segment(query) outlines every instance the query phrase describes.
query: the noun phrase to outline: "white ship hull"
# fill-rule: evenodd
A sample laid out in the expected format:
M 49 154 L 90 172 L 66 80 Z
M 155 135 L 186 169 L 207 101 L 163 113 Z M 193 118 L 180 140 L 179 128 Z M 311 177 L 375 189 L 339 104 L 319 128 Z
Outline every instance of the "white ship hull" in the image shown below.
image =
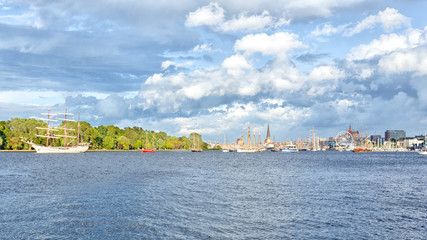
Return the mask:
M 281 152 L 285 152 L 294 153 L 298 152 L 298 149 L 281 149 Z
M 32 146 L 36 151 L 38 153 L 83 153 L 87 151 L 89 147 L 88 145 L 86 146 L 81 146 L 63 147 L 48 147 L 40 145 L 34 144 L 32 144 Z

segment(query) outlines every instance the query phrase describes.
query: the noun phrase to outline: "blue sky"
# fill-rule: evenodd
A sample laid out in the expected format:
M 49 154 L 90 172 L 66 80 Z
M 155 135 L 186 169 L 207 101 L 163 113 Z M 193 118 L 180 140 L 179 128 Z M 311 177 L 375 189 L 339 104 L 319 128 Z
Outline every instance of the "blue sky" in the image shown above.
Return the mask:
M 425 12 L 427 1 L 415 0 L 348 0 L 201 1 L 76 0 L 72 1 L 24 0 L 0 0 L 0 120 L 37 116 L 48 109 L 61 112 L 66 105 L 69 112 L 81 112 L 81 119 L 94 125 L 140 126 L 178 136 L 199 132 L 205 140 L 223 140 L 225 135 L 234 141 L 248 124 L 264 137 L 268 123 L 276 140 L 287 140 L 307 136 L 313 126 L 322 137 L 333 136 L 349 127 L 367 129 L 370 134 L 383 134 L 386 129 L 405 129 L 409 136 L 425 133 L 427 126 L 427 19 Z

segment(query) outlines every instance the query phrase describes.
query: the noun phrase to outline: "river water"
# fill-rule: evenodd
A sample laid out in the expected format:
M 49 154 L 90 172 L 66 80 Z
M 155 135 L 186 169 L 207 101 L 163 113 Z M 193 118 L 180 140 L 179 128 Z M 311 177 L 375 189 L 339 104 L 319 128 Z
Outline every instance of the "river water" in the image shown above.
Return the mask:
M 134 152 L 90 152 L 82 154 L 46 154 L 7 152 L 0 154 L 0 238 L 5 239 L 328 239 L 425 239 L 427 230 L 427 157 L 414 153 L 377 153 L 323 152 L 277 153 L 167 152 L 146 153 Z

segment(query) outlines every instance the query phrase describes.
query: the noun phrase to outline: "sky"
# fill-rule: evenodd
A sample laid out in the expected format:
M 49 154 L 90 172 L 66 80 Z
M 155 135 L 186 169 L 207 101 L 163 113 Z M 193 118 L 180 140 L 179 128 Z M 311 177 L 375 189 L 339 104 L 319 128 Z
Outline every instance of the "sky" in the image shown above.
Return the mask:
M 224 141 L 225 136 L 232 141 L 241 136 L 250 123 L 251 129 L 265 139 L 267 124 L 276 141 L 293 140 L 309 135 L 312 128 L 321 137 L 333 137 L 350 126 L 365 133 L 383 135 L 388 129 L 402 129 L 410 136 L 423 134 L 427 129 L 427 18 L 425 14 L 427 0 L 255 0 L 211 1 L 179 0 L 175 1 L 155 0 L 72 0 L 0 0 L 0 120 L 35 117 L 48 110 L 63 112 L 66 106 L 69 112 L 80 113 L 81 119 L 95 126 L 112 124 L 123 128 L 135 126 L 179 136 L 187 136 L 193 132 L 201 133 L 204 141 Z

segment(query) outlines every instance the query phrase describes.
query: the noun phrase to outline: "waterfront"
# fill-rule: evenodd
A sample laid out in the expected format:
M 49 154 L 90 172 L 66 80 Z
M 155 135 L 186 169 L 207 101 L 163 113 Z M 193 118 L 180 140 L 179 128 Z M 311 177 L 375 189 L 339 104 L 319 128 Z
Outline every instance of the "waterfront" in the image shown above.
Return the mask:
M 169 239 L 233 239 L 254 238 L 258 239 L 333 238 L 421 239 L 426 231 L 427 213 L 427 157 L 414 153 L 372 153 L 328 152 L 304 152 L 289 154 L 267 152 L 246 154 L 240 153 L 206 152 L 199 153 L 183 152 L 158 152 L 154 154 L 143 154 L 139 152 L 91 152 L 74 155 L 42 155 L 29 152 L 5 152 L 0 154 L 0 237 L 7 239 L 39 239 L 43 238 L 106 239 L 164 238 Z

